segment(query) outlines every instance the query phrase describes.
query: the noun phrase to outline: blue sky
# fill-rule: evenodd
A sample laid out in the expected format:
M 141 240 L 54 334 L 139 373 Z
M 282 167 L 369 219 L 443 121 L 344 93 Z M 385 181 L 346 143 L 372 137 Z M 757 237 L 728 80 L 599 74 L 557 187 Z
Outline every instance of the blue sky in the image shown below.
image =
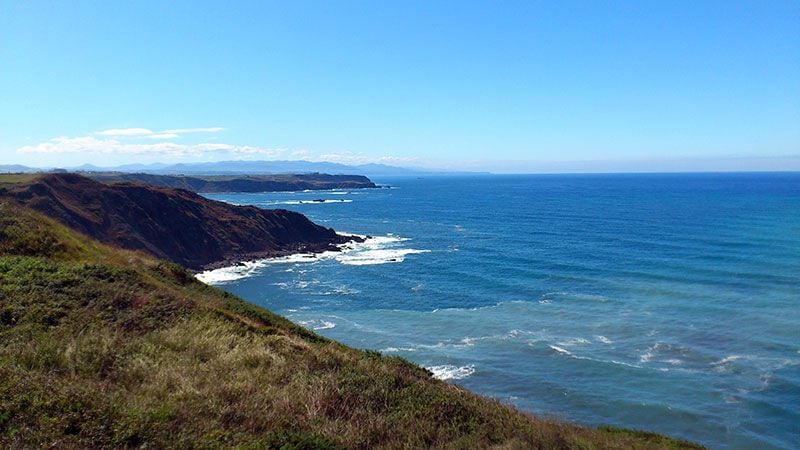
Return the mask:
M 518 172 L 556 171 L 800 169 L 800 1 L 687 1 L 337 2 L 23 1 L 0 0 L 0 164 L 19 163 L 37 166 L 249 159 L 303 159 Z

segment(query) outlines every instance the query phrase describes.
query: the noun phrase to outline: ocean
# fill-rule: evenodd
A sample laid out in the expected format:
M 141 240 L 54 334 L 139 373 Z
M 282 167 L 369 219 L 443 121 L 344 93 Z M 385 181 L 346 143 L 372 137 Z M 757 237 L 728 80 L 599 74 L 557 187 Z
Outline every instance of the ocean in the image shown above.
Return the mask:
M 353 245 L 338 254 L 299 255 L 204 273 L 201 278 L 331 338 L 356 347 L 402 356 L 428 368 L 438 377 L 536 414 L 591 425 L 605 424 L 654 431 L 696 441 L 714 448 L 800 448 L 800 173 L 656 174 L 407 177 L 374 180 L 387 188 L 312 192 L 211 194 L 207 197 L 232 203 L 295 210 L 336 231 L 372 236 L 363 244 Z

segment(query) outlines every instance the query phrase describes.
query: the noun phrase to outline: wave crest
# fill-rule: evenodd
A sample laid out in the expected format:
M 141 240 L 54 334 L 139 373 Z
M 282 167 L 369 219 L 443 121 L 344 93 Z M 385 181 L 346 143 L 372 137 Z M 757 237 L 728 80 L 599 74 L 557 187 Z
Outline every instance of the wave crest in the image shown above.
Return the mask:
M 407 248 L 400 247 L 401 243 L 411 239 L 389 234 L 385 236 L 369 236 L 339 233 L 344 236 L 357 236 L 363 238 L 364 242 L 349 242 L 339 246 L 339 251 L 330 251 L 316 254 L 306 253 L 295 254 L 282 257 L 268 258 L 243 262 L 236 265 L 205 271 L 194 275 L 197 279 L 207 284 L 220 285 L 232 282 L 258 274 L 264 267 L 273 264 L 315 263 L 321 261 L 333 259 L 342 264 L 360 266 L 404 262 L 406 255 L 427 253 L 431 250 Z
M 440 365 L 425 367 L 432 372 L 434 377 L 441 380 L 457 380 L 466 378 L 472 375 L 475 371 L 475 365 L 458 366 L 446 364 L 447 365 Z

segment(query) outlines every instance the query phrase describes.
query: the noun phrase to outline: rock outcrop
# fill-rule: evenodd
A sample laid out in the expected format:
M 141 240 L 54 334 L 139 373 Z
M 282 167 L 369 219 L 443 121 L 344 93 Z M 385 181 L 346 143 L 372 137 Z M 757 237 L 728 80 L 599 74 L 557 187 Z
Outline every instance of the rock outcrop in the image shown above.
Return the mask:
M 140 250 L 156 257 L 173 261 L 193 270 L 228 264 L 246 259 L 277 256 L 298 252 L 317 252 L 336 249 L 336 245 L 358 238 L 341 237 L 332 229 L 317 225 L 301 214 L 281 209 L 267 210 L 251 206 L 237 206 L 208 199 L 188 190 L 167 188 L 135 183 L 102 183 L 77 174 L 47 174 L 26 183 L 0 189 L 0 196 L 37 210 L 76 230 L 102 242 L 128 249 Z

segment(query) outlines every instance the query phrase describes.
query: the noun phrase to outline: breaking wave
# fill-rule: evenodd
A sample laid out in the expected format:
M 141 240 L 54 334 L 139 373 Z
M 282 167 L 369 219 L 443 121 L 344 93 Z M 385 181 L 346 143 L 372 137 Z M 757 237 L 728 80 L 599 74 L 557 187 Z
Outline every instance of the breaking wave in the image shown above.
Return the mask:
M 269 203 L 266 205 L 289 205 L 312 204 L 320 204 L 343 203 L 350 203 L 354 200 L 348 199 L 320 199 L 316 200 L 296 200 L 278 201 Z
M 314 319 L 312 320 L 303 321 L 297 322 L 301 325 L 305 327 L 316 331 L 323 330 L 332 329 L 336 327 L 336 323 L 320 319 Z
M 363 242 L 351 242 L 340 245 L 338 251 L 331 251 L 319 253 L 300 253 L 282 257 L 268 258 L 244 262 L 231 266 L 205 271 L 194 275 L 197 279 L 207 284 L 221 285 L 256 275 L 264 268 L 270 265 L 277 264 L 315 263 L 326 260 L 334 260 L 345 265 L 361 266 L 403 262 L 407 255 L 427 253 L 431 250 L 407 248 L 401 247 L 403 243 L 411 239 L 392 235 L 374 237 L 351 234 L 365 239 Z
M 475 366 L 473 365 L 460 366 L 448 365 L 438 365 L 425 368 L 432 372 L 434 377 L 441 380 L 457 380 L 466 378 L 472 375 L 475 371 Z

